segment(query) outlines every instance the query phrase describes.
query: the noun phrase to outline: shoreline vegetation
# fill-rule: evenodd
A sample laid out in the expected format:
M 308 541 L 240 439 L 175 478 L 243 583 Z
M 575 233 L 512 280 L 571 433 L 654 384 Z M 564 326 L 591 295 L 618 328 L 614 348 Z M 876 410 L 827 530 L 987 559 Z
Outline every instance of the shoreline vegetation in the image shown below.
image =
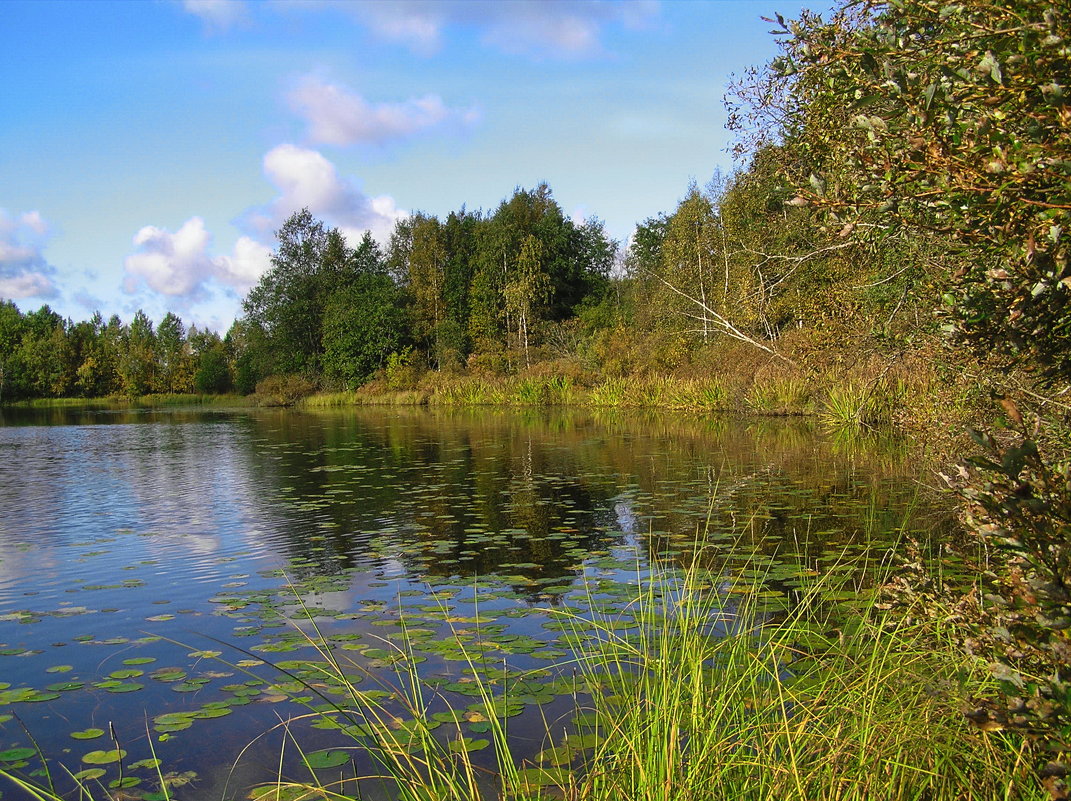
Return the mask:
M 762 801 L 834 798 L 850 801 L 878 798 L 976 801 L 1041 799 L 1047 797 L 1027 758 L 1028 743 L 1016 733 L 969 725 L 962 712 L 994 705 L 1001 691 L 983 661 L 963 651 L 960 641 L 961 610 L 917 603 L 893 616 L 880 610 L 890 602 L 891 568 L 860 581 L 849 556 L 840 556 L 820 574 L 800 557 L 790 605 L 774 603 L 761 591 L 763 568 L 727 583 L 724 571 L 705 567 L 704 547 L 698 543 L 694 562 L 686 569 L 656 568 L 633 587 L 635 596 L 623 609 L 636 623 L 624 626 L 589 587 L 589 611 L 549 610 L 579 644 L 561 663 L 578 704 L 576 718 L 546 722 L 541 749 L 532 760 L 518 765 L 509 751 L 509 720 L 538 688 L 538 681 L 478 679 L 468 694 L 484 710 L 482 735 L 466 737 L 467 712 L 442 709 L 438 690 L 419 676 L 408 640 L 382 641 L 397 669 L 373 692 L 361 687 L 361 667 L 328 644 L 310 616 L 302 630 L 314 657 L 279 673 L 309 710 L 299 718 L 339 732 L 339 742 L 333 749 L 305 753 L 289 722 L 281 724 L 289 751 L 300 754 L 306 778 L 292 771 L 233 796 L 258 801 L 348 801 L 352 799 L 566 801 L 718 801 L 728 797 Z M 45 765 L 47 781 L 32 782 L 4 769 L 0 774 L 37 801 L 112 798 L 103 769 L 73 777 L 74 797 L 57 790 L 72 778 L 47 773 L 47 755 L 27 754 Z M 166 800 L 186 797 L 164 781 L 165 766 L 157 765 L 159 789 L 144 797 Z M 455 644 L 470 666 L 482 654 L 458 631 Z M 896 562 L 895 552 L 866 555 L 888 566 Z M 242 673 L 241 667 L 221 656 L 222 666 Z
M 0 408 L 161 408 L 181 406 L 283 407 L 310 409 L 369 405 L 624 408 L 779 417 L 812 417 L 831 428 L 856 426 L 892 428 L 911 435 L 921 424 L 919 409 L 934 423 L 932 433 L 973 422 L 988 408 L 989 396 L 973 384 L 955 383 L 924 364 L 889 365 L 806 371 L 744 358 L 739 349 L 711 346 L 696 356 L 734 363 L 728 368 L 709 370 L 697 364 L 682 372 L 605 375 L 576 361 L 558 359 L 537 362 L 515 373 L 422 370 L 409 365 L 381 371 L 357 389 L 327 389 L 301 375 L 272 376 L 259 382 L 252 393 L 157 393 L 95 397 L 31 398 L 5 401 Z M 1001 378 L 994 374 L 988 379 L 995 384 Z
M 771 20 L 782 54 L 766 66 L 746 71 L 726 97 L 740 168 L 688 190 L 676 208 L 642 221 L 623 252 L 594 217 L 579 224 L 565 215 L 546 184 L 517 190 L 494 210 L 412 215 L 398 223 L 386 247 L 367 237 L 355 245 L 301 209 L 281 226 L 271 268 L 245 298 L 242 316 L 224 336 L 186 327 L 178 317 L 66 321 L 46 307 L 28 314 L 0 301 L 0 401 L 66 405 L 63 395 L 153 397 L 162 405 L 183 400 L 322 408 L 359 404 L 639 407 L 814 416 L 831 426 L 895 425 L 956 464 L 944 476 L 968 539 L 985 552 L 970 587 L 946 587 L 921 564 L 913 577 L 890 576 L 897 597 L 811 639 L 803 619 L 718 639 L 695 627 L 667 626 L 636 642 L 607 634 L 592 661 L 622 668 L 593 703 L 605 726 L 589 742 L 593 759 L 553 791 L 517 789 L 500 722 L 490 724 L 502 783 L 490 790 L 461 746 L 447 747 L 426 732 L 424 757 L 392 755 L 390 742 L 376 745 L 396 798 L 552 797 L 578 801 L 741 798 L 1068 799 L 1071 770 L 1071 197 L 1071 14 L 1046 0 L 938 4 L 928 0 L 843 2 L 830 15 Z M 352 798 L 345 786 L 313 782 L 310 787 L 266 786 L 263 799 Z M 697 596 L 684 593 L 675 605 L 685 625 Z

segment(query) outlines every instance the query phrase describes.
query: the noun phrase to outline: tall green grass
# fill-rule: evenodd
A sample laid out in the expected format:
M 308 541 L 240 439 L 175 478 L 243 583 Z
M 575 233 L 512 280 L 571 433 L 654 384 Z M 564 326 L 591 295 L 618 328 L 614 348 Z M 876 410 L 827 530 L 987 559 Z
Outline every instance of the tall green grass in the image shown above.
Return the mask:
M 828 601 L 830 586 L 820 581 L 805 590 L 785 619 L 774 623 L 749 610 L 748 602 L 726 607 L 723 597 L 695 588 L 688 576 L 680 582 L 651 584 L 638 598 L 641 626 L 637 634 L 621 634 L 619 627 L 597 624 L 595 641 L 582 659 L 585 670 L 605 677 L 605 691 L 593 697 L 592 713 L 599 735 L 569 789 L 569 797 L 594 801 L 685 801 L 732 799 L 972 799 L 1043 798 L 1042 789 L 1020 760 L 1022 744 L 971 730 L 960 712 L 971 696 L 994 692 L 986 666 L 960 652 L 951 626 L 934 619 L 884 621 L 866 612 L 845 612 Z M 724 637 L 712 633 L 716 620 L 731 629 Z
M 907 396 L 907 387 L 902 381 L 881 379 L 865 385 L 854 382 L 843 383 L 832 385 L 827 393 L 819 414 L 821 421 L 830 428 L 859 427 L 870 427 L 893 424 Z
M 746 393 L 744 403 L 747 410 L 757 414 L 782 416 L 806 414 L 812 412 L 812 390 L 808 382 L 798 378 L 775 377 L 756 380 Z

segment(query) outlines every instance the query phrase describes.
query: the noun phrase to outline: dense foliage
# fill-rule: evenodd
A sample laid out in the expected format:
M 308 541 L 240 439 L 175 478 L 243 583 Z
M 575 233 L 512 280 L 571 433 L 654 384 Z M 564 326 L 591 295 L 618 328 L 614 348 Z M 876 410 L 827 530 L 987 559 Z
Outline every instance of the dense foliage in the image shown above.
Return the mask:
M 71 396 L 93 398 L 120 394 L 133 396 L 151 393 L 226 392 L 232 388 L 230 364 L 233 358 L 232 343 L 213 332 L 187 328 L 176 315 L 168 313 L 157 326 L 140 310 L 127 325 L 114 314 L 106 323 L 98 312 L 91 320 L 76 323 L 64 319 L 47 306 L 24 315 L 12 302 L 0 300 L 0 400 L 40 397 L 49 398 Z
M 1043 0 L 939 2 L 932 0 L 870 0 L 846 4 L 827 21 L 811 13 L 789 23 L 778 17 L 778 33 L 785 36 L 780 58 L 741 81 L 730 107 L 744 147 L 760 146 L 775 154 L 793 206 L 809 210 L 837 237 L 885 246 L 892 240 L 930 241 L 939 245 L 935 276 L 947 329 L 988 364 L 1020 371 L 1026 399 L 1042 402 L 1031 422 L 1011 399 L 1003 398 L 1005 434 L 975 433 L 983 450 L 952 483 L 968 503 L 970 525 L 999 558 L 991 586 L 993 655 L 1011 700 L 996 719 L 1029 735 L 1036 743 L 1051 796 L 1067 799 L 1071 740 L 1071 702 L 1068 639 L 1071 632 L 1071 468 L 1068 460 L 1066 406 L 1056 399 L 1067 392 L 1071 369 L 1071 32 L 1069 8 Z
M 778 33 L 785 35 L 782 55 L 766 70 L 753 72 L 741 85 L 733 109 L 733 124 L 745 133 L 744 146 L 777 142 L 781 153 L 781 172 L 797 194 L 796 203 L 824 209 L 848 237 L 857 227 L 878 228 L 884 235 L 927 232 L 942 238 L 951 269 L 944 299 L 957 335 L 984 353 L 996 352 L 1054 379 L 1071 377 L 1071 275 L 1069 239 L 1071 216 L 1071 23 L 1067 8 L 1044 0 L 941 2 L 933 0 L 848 3 L 828 21 L 810 13 L 789 24 L 779 18 Z
M 305 210 L 293 215 L 278 232 L 279 246 L 270 269 L 246 298 L 243 324 L 258 334 L 250 343 L 260 375 L 299 373 L 350 389 L 363 383 L 392 356 L 414 345 L 427 366 L 448 370 L 470 363 L 503 366 L 530 364 L 532 346 L 541 343 L 546 325 L 572 317 L 582 303 L 605 289 L 615 249 L 597 220 L 578 225 L 565 216 L 545 184 L 531 191 L 518 190 L 492 214 L 454 212 L 443 221 L 419 212 L 397 223 L 385 254 L 367 235 L 356 249 L 350 249 L 336 230 L 327 230 Z

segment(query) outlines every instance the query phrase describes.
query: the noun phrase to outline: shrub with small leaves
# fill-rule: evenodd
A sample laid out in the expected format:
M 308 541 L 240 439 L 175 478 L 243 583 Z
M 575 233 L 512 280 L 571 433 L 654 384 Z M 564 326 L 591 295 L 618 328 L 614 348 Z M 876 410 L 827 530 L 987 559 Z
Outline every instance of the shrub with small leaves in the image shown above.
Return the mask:
M 1008 708 L 1002 716 L 1006 725 L 1019 730 L 1036 742 L 1050 761 L 1043 771 L 1053 799 L 1069 798 L 1065 779 L 1071 764 L 1071 459 L 1047 460 L 1013 404 L 1005 400 L 1005 406 L 1018 428 L 1015 442 L 1002 445 L 990 433 L 971 432 L 983 453 L 969 458 L 958 479 L 949 481 L 968 504 L 969 523 L 1006 561 L 994 578 L 994 591 L 987 599 L 995 606 L 992 636 L 999 662 L 993 668 L 1008 694 Z

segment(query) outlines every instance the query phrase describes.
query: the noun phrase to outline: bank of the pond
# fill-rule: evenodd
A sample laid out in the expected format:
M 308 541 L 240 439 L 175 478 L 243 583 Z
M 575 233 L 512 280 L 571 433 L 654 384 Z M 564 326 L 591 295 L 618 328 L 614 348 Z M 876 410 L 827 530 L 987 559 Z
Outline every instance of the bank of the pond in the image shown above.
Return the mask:
M 386 382 L 373 382 L 355 391 L 320 392 L 300 400 L 300 405 L 310 408 L 355 405 L 422 405 L 522 407 L 527 406 L 571 406 L 605 408 L 641 408 L 682 411 L 738 413 L 773 416 L 815 416 L 834 424 L 886 425 L 896 423 L 909 389 L 902 380 L 877 377 L 872 380 L 818 381 L 792 376 L 757 377 L 746 388 L 716 377 L 633 376 L 584 382 L 563 374 L 511 376 L 436 375 L 407 388 L 392 387 Z
M 762 356 L 739 343 L 726 343 L 703 351 L 705 358 L 680 369 L 617 375 L 567 359 L 538 363 L 510 374 L 455 371 L 383 370 L 371 381 L 354 390 L 317 392 L 304 380 L 275 377 L 253 396 L 261 402 L 323 408 L 355 405 L 534 406 L 574 406 L 590 408 L 638 408 L 761 416 L 811 416 L 830 428 L 891 427 L 908 434 L 929 450 L 945 453 L 947 459 L 966 441 L 965 428 L 990 424 L 993 414 L 993 392 L 1017 398 L 1014 377 L 983 369 L 931 344 L 890 355 L 842 350 L 790 352 L 791 364 Z
M 28 409 L 146 409 L 197 406 L 244 407 L 252 405 L 250 399 L 244 396 L 231 394 L 156 393 L 137 396 L 116 395 L 97 398 L 67 397 L 57 398 L 38 398 L 25 400 L 5 401 L 0 408 Z

